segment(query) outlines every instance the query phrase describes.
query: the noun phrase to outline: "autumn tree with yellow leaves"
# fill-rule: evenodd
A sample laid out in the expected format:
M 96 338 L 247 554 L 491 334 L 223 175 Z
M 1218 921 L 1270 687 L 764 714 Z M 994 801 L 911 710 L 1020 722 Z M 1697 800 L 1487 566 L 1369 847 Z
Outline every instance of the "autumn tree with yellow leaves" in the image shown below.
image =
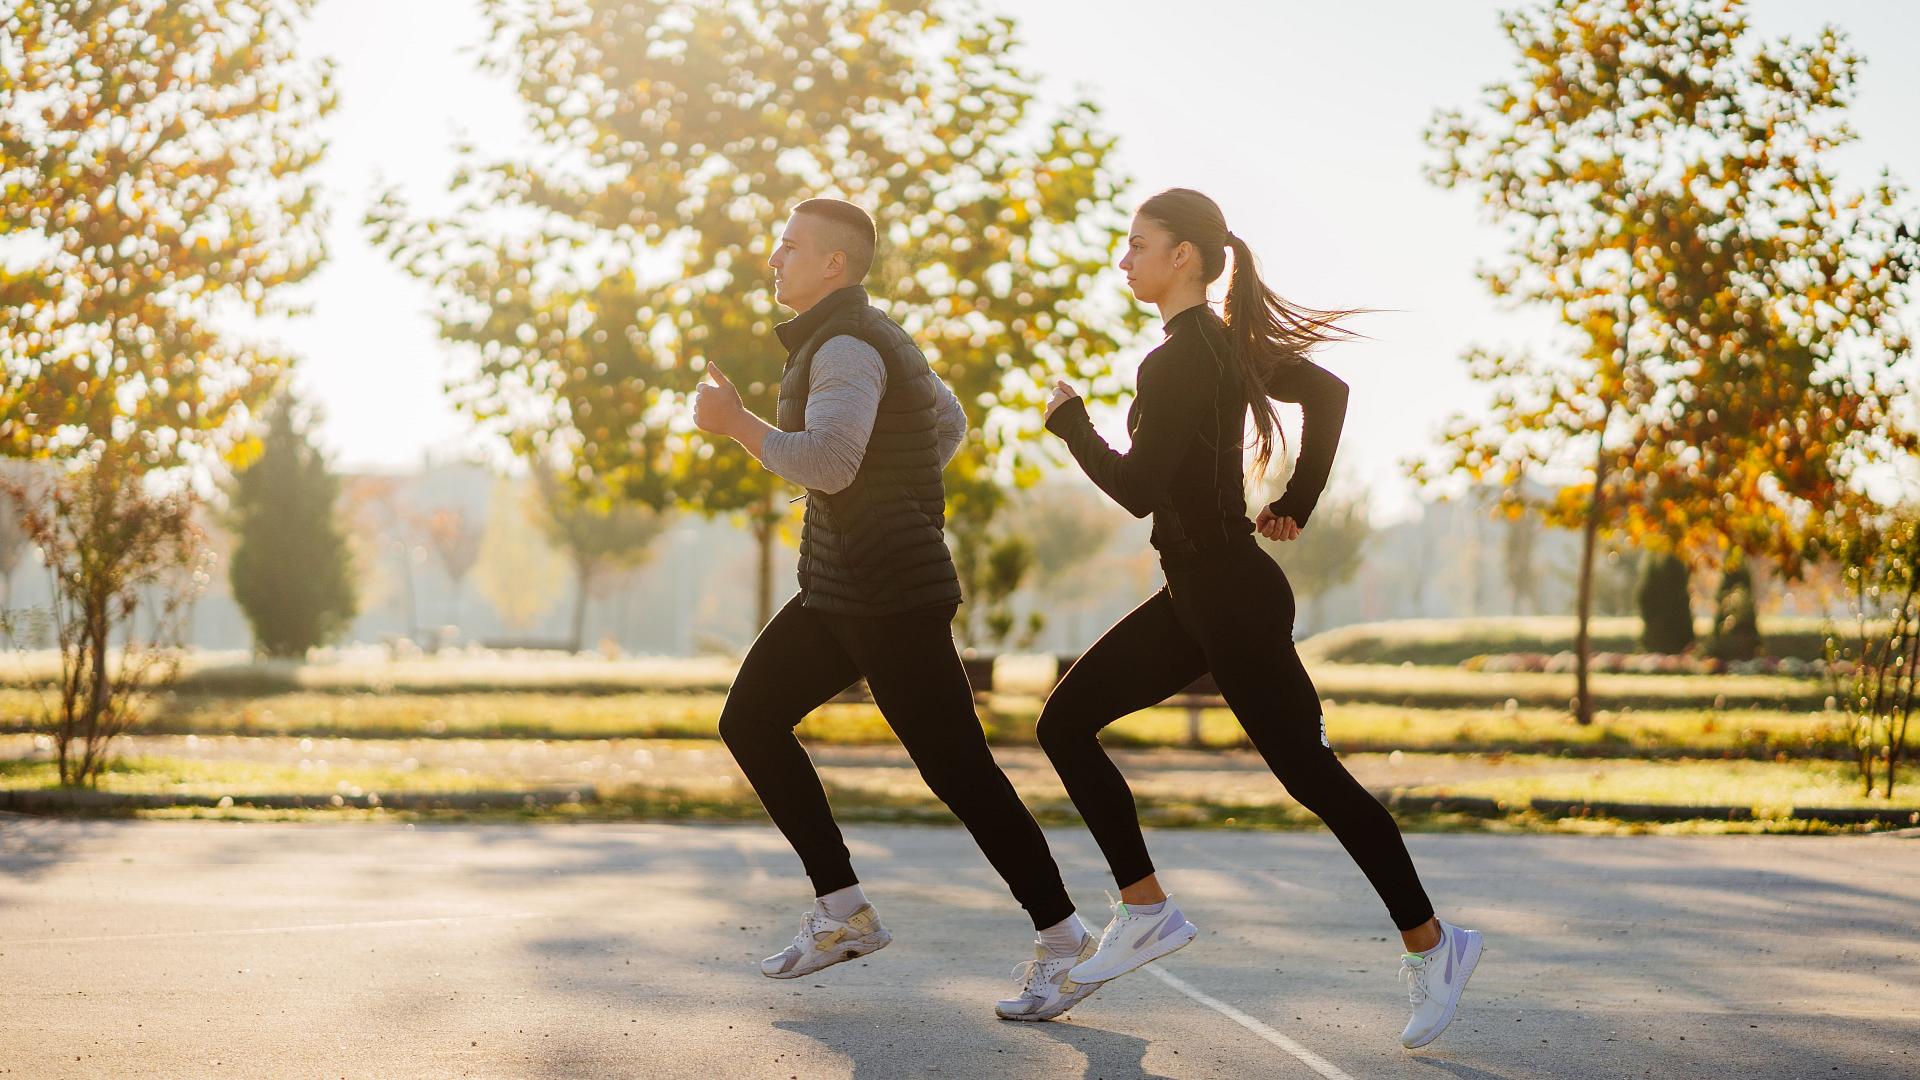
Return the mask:
M 389 196 L 368 217 L 375 238 L 400 265 L 432 286 L 441 335 L 469 360 L 449 386 L 467 414 L 504 432 L 518 452 L 568 476 L 591 498 L 745 514 L 760 544 L 759 618 L 771 616 L 773 555 L 792 492 L 736 446 L 707 442 L 684 421 L 684 402 L 711 360 L 720 364 L 757 414 L 771 416 L 784 354 L 771 331 L 787 314 L 774 303 L 766 258 L 791 206 L 813 195 L 843 196 L 873 213 L 881 236 L 869 291 L 916 339 L 966 408 L 972 432 L 947 477 L 954 543 L 984 542 L 1007 488 L 1035 477 L 1036 407 L 1054 377 L 1101 377 L 1139 319 L 1105 274 L 1126 223 L 1110 206 L 1122 186 L 1095 108 L 1083 102 L 1055 112 L 1037 106 L 1033 78 L 1015 63 L 1015 26 L 963 0 L 482 0 L 489 28 L 486 67 L 515 85 L 537 148 L 501 158 L 468 148 L 449 213 L 425 216 Z M 1094 391 L 1109 396 L 1119 388 L 1101 378 Z
M 1899 319 L 1916 263 L 1912 234 L 1901 225 L 1903 191 L 1887 176 L 1865 191 L 1845 188 L 1832 170 L 1832 151 L 1854 138 L 1845 121 L 1863 59 L 1834 28 L 1805 41 L 1758 39 L 1739 0 L 1559 0 L 1527 4 L 1503 17 L 1516 70 L 1486 87 L 1477 109 L 1438 113 L 1427 138 L 1439 155 L 1431 180 L 1475 192 L 1509 243 L 1481 275 L 1497 298 L 1554 312 L 1565 346 L 1549 353 L 1477 347 L 1465 357 L 1475 378 L 1492 387 L 1491 411 L 1456 417 L 1444 431 L 1439 459 L 1416 470 L 1426 480 L 1450 474 L 1493 483 L 1519 501 L 1524 477 L 1581 476 L 1549 502 L 1520 508 L 1582 531 L 1576 719 L 1590 723 L 1593 707 L 1587 679 L 1594 554 L 1605 535 L 1626 534 L 1644 546 L 1734 562 L 1764 556 L 1791 575 L 1835 508 L 1860 495 L 1860 471 L 1917 446 L 1894 406 L 1911 343 Z

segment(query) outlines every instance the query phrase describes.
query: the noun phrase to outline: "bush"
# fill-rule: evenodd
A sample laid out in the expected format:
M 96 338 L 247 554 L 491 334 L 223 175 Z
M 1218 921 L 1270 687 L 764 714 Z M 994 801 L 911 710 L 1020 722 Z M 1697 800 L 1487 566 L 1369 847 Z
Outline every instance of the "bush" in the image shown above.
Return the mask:
M 1724 570 L 1717 594 L 1714 621 L 1707 648 L 1710 656 L 1727 661 L 1747 661 L 1758 657 L 1761 647 L 1751 571 L 1743 560 L 1736 556 Z
M 1690 573 L 1686 562 L 1673 554 L 1649 552 L 1643 559 L 1637 597 L 1642 623 L 1641 643 L 1647 652 L 1673 654 L 1682 653 L 1693 645 L 1695 637 L 1689 590 Z

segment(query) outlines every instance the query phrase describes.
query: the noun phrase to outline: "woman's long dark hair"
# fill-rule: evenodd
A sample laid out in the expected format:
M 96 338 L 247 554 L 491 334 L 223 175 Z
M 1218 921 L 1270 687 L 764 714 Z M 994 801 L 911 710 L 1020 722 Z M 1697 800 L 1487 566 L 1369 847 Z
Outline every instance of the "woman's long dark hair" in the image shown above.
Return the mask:
M 1251 408 L 1256 429 L 1254 475 L 1262 474 L 1272 457 L 1275 440 L 1283 437 L 1268 389 L 1271 375 L 1279 366 L 1301 362 L 1319 345 L 1360 336 L 1338 322 L 1368 309 L 1319 310 L 1293 304 L 1271 291 L 1260 278 L 1254 257 L 1245 242 L 1227 228 L 1222 211 L 1212 199 L 1193 189 L 1175 188 L 1153 195 L 1138 211 L 1168 229 L 1175 243 L 1192 242 L 1202 258 L 1202 282 L 1211 284 L 1224 271 L 1227 249 L 1233 252 L 1233 271 L 1224 313 L 1231 345 L 1228 360 Z

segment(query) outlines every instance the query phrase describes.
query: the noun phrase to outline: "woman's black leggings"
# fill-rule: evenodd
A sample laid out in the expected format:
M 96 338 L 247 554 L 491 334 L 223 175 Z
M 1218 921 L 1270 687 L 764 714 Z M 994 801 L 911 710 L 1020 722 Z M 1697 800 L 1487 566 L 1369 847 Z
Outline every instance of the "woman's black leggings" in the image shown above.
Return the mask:
M 1037 736 L 1123 888 L 1154 873 L 1127 782 L 1098 742 L 1098 733 L 1117 718 L 1160 703 L 1209 671 L 1252 742 L 1292 797 L 1325 822 L 1362 869 L 1402 931 L 1420 926 L 1435 914 L 1391 814 L 1347 772 L 1327 743 L 1319 698 L 1292 642 L 1295 599 L 1282 571 L 1249 536 L 1189 567 L 1167 566 L 1167 586 L 1116 624 L 1077 661 L 1048 698 L 1038 722 Z
M 990 753 L 951 634 L 951 609 L 873 617 L 834 615 L 807 609 L 798 596 L 784 606 L 756 638 L 727 697 L 719 724 L 719 733 L 775 823 L 796 850 L 818 896 L 858 882 L 820 780 L 794 729 L 806 715 L 865 677 L 876 704 L 934 794 L 954 812 L 1039 929 L 1055 925 L 1075 911 L 1043 834 Z

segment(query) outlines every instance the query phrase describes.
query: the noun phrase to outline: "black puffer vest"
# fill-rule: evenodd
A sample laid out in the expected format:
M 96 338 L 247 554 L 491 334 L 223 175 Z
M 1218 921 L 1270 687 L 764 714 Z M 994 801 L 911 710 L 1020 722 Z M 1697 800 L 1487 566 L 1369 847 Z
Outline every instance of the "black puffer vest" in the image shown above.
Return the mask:
M 951 554 L 944 541 L 943 465 L 937 440 L 937 396 L 928 361 L 906 332 L 870 304 L 865 290 L 855 285 L 830 294 L 801 316 L 775 328 L 790 353 L 782 375 L 776 417 L 781 430 L 804 430 L 813 354 L 832 337 L 852 336 L 875 348 L 886 365 L 886 386 L 871 435 L 854 481 L 838 493 L 809 490 L 803 525 L 798 573 L 804 607 L 834 614 L 876 616 L 958 605 L 961 594 Z

